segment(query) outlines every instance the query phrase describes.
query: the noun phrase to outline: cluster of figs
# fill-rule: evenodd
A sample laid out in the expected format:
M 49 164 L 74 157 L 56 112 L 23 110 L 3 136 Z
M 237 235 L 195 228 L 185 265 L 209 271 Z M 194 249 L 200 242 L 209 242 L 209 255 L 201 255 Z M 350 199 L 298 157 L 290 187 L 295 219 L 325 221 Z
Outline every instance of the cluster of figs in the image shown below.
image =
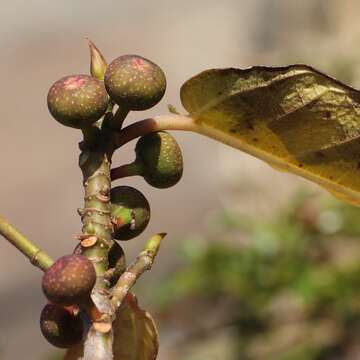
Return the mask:
M 117 58 L 102 71 L 88 75 L 74 75 L 63 77 L 52 85 L 48 93 L 47 102 L 50 113 L 60 123 L 71 128 L 84 129 L 93 126 L 108 112 L 109 106 L 116 104 L 123 113 L 149 109 L 159 102 L 165 93 L 166 85 L 166 78 L 160 67 L 149 60 L 137 55 L 125 55 Z M 79 244 L 72 254 L 60 258 L 43 274 L 42 289 L 49 303 L 43 308 L 40 318 L 40 325 L 43 336 L 53 345 L 62 348 L 69 348 L 81 342 L 85 333 L 86 321 L 83 311 L 96 281 L 96 273 L 92 262 L 81 254 L 81 248 Z M 133 175 L 140 175 L 151 185 L 158 188 L 167 188 L 176 184 L 182 176 L 183 166 L 181 151 L 175 139 L 168 132 L 160 131 L 140 137 L 136 145 L 136 160 L 132 163 Z M 113 225 L 113 238 L 117 240 L 129 240 L 139 235 L 146 227 L 150 218 L 150 206 L 143 194 L 134 188 L 127 186 L 118 186 L 111 189 L 111 214 Z M 112 287 L 126 268 L 124 253 L 120 245 L 115 241 L 108 255 L 109 270 L 113 270 Z

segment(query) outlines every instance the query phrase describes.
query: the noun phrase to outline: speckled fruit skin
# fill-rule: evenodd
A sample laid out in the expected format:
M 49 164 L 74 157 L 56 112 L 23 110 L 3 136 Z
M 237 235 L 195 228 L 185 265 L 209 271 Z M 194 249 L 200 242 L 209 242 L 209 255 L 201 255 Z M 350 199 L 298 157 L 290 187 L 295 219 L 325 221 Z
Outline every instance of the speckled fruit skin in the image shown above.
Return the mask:
M 109 252 L 108 258 L 109 264 L 109 268 L 113 268 L 114 272 L 113 276 L 111 280 L 111 286 L 115 285 L 117 281 L 126 269 L 126 261 L 124 252 L 120 245 L 116 242 L 113 242 L 113 244 L 110 249 Z
M 136 145 L 136 152 L 138 160 L 142 163 L 144 168 L 143 177 L 149 184 L 157 188 L 167 188 L 173 186 L 181 179 L 183 172 L 183 162 L 181 150 L 174 137 L 165 131 L 159 131 L 144 136 L 139 139 Z
M 157 104 L 162 98 L 166 89 L 166 80 L 165 75 L 159 66 L 149 60 L 137 55 L 125 55 L 117 58 L 109 65 L 106 71 L 104 80 L 106 89 L 112 100 L 119 105 L 131 110 L 145 110 L 150 108 Z
M 43 292 L 49 301 L 61 305 L 70 305 L 80 303 L 88 298 L 95 283 L 96 279 L 96 273 L 93 264 L 85 256 L 73 254 L 61 257 L 46 271 L 43 277 L 42 284 Z
M 55 119 L 63 125 L 75 128 L 82 128 L 90 125 L 99 119 L 105 114 L 109 101 L 108 95 L 104 86 L 103 82 L 87 75 L 70 75 L 62 78 L 54 83 L 49 90 L 47 100 L 48 107 L 50 112 Z
M 40 324 L 41 332 L 48 342 L 54 346 L 61 348 L 69 348 L 81 342 L 83 335 L 83 322 L 79 315 L 74 312 L 72 308 L 67 308 L 54 304 L 47 304 L 43 309 L 40 316 Z
M 114 238 L 118 240 L 128 240 L 137 236 L 145 229 L 149 222 L 150 218 L 150 206 L 147 200 L 142 193 L 134 188 L 127 186 L 119 186 L 112 189 L 110 194 L 111 200 L 111 213 L 114 224 Z M 129 218 L 134 218 L 134 222 L 129 223 Z

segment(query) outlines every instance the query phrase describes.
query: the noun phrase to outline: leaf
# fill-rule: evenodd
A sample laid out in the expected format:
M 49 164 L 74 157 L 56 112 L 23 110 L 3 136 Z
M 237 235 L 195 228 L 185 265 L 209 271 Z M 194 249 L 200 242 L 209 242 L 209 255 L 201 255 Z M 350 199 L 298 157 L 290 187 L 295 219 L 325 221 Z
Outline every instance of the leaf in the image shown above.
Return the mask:
M 117 314 L 117 317 L 114 323 L 114 360 L 154 360 L 157 356 L 159 344 L 158 338 L 159 336 L 153 319 L 149 313 L 141 309 L 134 294 L 130 293 L 126 298 L 124 306 L 121 307 Z
M 116 319 L 113 324 L 114 336 L 113 348 L 114 360 L 155 360 L 158 354 L 159 342 L 159 337 L 154 320 L 149 313 L 141 309 L 134 294 L 129 292 L 117 314 Z M 83 345 L 68 350 L 65 356 L 64 360 L 79 360 L 83 355 Z
M 230 68 L 205 71 L 187 81 L 181 88 L 181 99 L 184 107 L 195 120 L 198 132 L 251 154 L 267 162 L 275 168 L 302 176 L 321 185 L 338 197 L 353 204 L 360 205 L 360 92 L 306 65 L 292 65 L 285 67 L 272 68 L 256 66 L 245 70 Z

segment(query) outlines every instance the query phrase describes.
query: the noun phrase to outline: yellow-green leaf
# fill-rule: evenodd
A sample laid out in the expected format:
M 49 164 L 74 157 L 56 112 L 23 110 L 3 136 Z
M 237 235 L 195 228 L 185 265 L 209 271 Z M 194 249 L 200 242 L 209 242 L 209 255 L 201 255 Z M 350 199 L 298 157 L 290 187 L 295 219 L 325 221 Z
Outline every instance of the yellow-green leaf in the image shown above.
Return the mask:
M 141 309 L 134 294 L 129 293 L 125 299 L 123 304 L 117 313 L 113 326 L 114 335 L 113 348 L 114 360 L 155 360 L 158 354 L 159 342 L 159 337 L 154 320 L 149 313 Z M 82 358 L 83 354 L 83 344 L 68 350 L 65 356 L 64 360 L 77 360 Z
M 360 205 L 360 92 L 306 65 L 292 65 L 285 67 L 274 68 L 266 67 L 254 67 L 247 69 L 217 69 L 205 71 L 187 81 L 181 88 L 181 98 L 183 105 L 196 122 L 196 131 L 249 153 L 267 162 L 275 168 L 295 173 L 321 185 L 337 196 L 356 205 Z

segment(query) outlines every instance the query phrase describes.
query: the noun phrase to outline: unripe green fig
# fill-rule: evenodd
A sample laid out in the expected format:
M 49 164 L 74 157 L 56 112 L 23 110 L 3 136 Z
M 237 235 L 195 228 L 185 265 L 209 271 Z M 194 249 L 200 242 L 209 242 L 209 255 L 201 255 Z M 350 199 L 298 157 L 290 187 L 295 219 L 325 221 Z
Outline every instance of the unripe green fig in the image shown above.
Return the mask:
M 69 348 L 81 342 L 84 328 L 82 320 L 79 315 L 79 311 L 71 307 L 67 308 L 54 304 L 47 304 L 43 309 L 40 316 L 40 324 L 41 332 L 48 342 L 54 346 L 61 348 Z
M 166 89 L 166 80 L 165 75 L 159 66 L 149 60 L 137 55 L 123 55 L 111 62 L 106 71 L 104 80 L 106 89 L 111 99 L 121 107 L 131 110 L 145 110 L 150 108 L 157 104 L 162 98 Z
M 128 240 L 137 236 L 145 229 L 149 222 L 150 218 L 150 206 L 147 200 L 141 192 L 132 187 L 126 186 L 117 186 L 119 187 L 112 188 L 110 193 L 111 203 L 111 214 L 114 227 L 114 238 L 118 240 Z
M 183 162 L 181 150 L 174 137 L 165 131 L 161 131 L 151 133 L 140 138 L 136 145 L 136 162 L 142 164 L 142 175 L 149 184 L 157 188 L 167 188 L 173 186 L 181 179 L 183 171 Z
M 120 277 L 124 272 L 126 269 L 126 261 L 124 252 L 122 248 L 117 242 L 113 242 L 113 244 L 110 249 L 109 252 L 108 256 L 109 268 L 114 270 L 113 271 L 113 272 L 111 280 L 111 286 L 114 286 Z
M 82 255 L 73 254 L 59 258 L 45 273 L 42 280 L 42 286 L 44 294 L 50 302 L 61 305 L 69 305 L 82 303 L 88 299 L 95 284 L 96 280 L 96 273 L 92 262 Z
M 51 87 L 48 93 L 47 100 L 49 111 L 55 119 L 63 125 L 75 128 L 83 128 L 89 126 L 93 123 L 101 118 L 105 113 L 107 109 L 109 101 L 108 95 L 105 89 L 103 82 L 96 79 L 88 75 L 70 75 L 62 78 L 54 83 Z

